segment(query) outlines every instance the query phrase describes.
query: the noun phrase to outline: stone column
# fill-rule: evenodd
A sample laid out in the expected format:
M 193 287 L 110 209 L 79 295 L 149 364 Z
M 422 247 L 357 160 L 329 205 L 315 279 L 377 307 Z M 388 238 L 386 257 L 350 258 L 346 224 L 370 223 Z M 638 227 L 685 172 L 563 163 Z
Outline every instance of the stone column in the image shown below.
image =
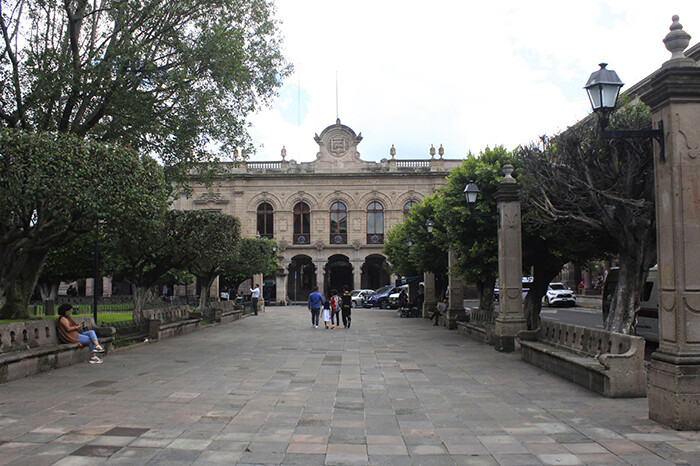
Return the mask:
M 449 280 L 449 305 L 445 317 L 446 325 L 448 329 L 457 329 L 457 321 L 465 321 L 467 320 L 463 302 L 464 284 L 457 274 L 452 271 L 455 269 L 456 258 L 455 253 L 451 247 L 448 254 Z
M 678 430 L 700 430 L 700 68 L 693 60 L 686 58 L 683 53 L 690 40 L 674 15 L 671 32 L 664 41 L 673 55 L 650 79 L 650 84 L 640 98 L 651 107 L 654 129 L 662 123 L 665 142 L 665 162 L 659 156 L 659 145 L 655 143 L 654 156 L 657 238 L 659 281 L 659 348 L 651 357 L 648 398 L 649 418 Z
M 351 261 L 353 268 L 353 289 L 362 289 L 363 287 L 361 281 L 361 275 L 362 271 L 361 269 L 363 262 L 362 260 L 354 260 Z M 339 293 L 342 293 L 342 290 L 338 290 Z
M 514 168 L 509 164 L 503 166 L 504 176 L 494 197 L 497 203 L 498 211 L 498 247 L 499 269 L 499 313 L 495 323 L 495 350 L 503 352 L 512 352 L 515 348 L 515 338 L 519 331 L 527 328 L 523 312 L 522 297 L 522 257 L 521 216 L 517 182 L 511 175 Z
M 287 286 L 288 282 L 288 274 L 285 272 L 278 272 L 276 276 L 276 290 L 275 301 L 279 304 L 286 302 L 286 298 L 288 294 Z M 284 270 L 286 271 L 286 267 Z
M 316 272 L 316 284 L 318 287 L 318 291 L 325 296 L 324 292 L 325 288 L 325 268 L 323 263 L 317 263 Z
M 437 299 L 435 293 L 435 274 L 431 272 L 424 272 L 424 303 L 422 311 L 422 315 L 426 318 L 430 316 L 435 309 L 437 304 Z

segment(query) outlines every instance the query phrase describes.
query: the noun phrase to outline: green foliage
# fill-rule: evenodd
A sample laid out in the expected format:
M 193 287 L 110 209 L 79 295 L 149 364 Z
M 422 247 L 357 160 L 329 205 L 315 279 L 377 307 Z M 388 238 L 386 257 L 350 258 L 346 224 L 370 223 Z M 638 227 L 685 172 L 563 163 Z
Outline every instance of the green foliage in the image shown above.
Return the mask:
M 4 52 L 0 57 L 0 121 L 5 126 L 40 132 L 47 131 L 69 132 L 78 136 L 119 143 L 161 157 L 170 175 L 185 175 L 195 162 L 216 161 L 216 156 L 209 149 L 232 156 L 236 147 L 244 147 L 249 140 L 245 120 L 251 113 L 268 104 L 291 69 L 282 56 L 279 33 L 272 3 L 265 0 L 165 0 L 81 2 L 48 2 L 41 0 L 14 0 L 3 3 Z
M 156 176 L 156 163 L 149 158 L 140 156 L 130 149 L 83 140 L 68 134 L 34 133 L 0 127 L 0 301 L 5 301 L 0 315 L 25 317 L 28 299 L 34 289 L 38 275 L 49 251 L 68 244 L 80 235 L 93 231 L 98 223 L 108 227 L 119 222 L 122 215 L 144 204 L 143 185 Z
M 256 274 L 271 275 L 275 273 L 277 269 L 277 256 L 273 249 L 274 241 L 263 238 L 242 238 L 234 246 L 228 262 L 223 270 L 222 277 L 225 281 L 231 282 L 236 285 Z
M 446 227 L 446 241 L 453 246 L 456 258 L 456 271 L 466 283 L 479 283 L 493 282 L 498 272 L 498 252 L 495 193 L 503 176 L 502 166 L 508 163 L 515 165 L 514 178 L 518 176 L 519 168 L 512 155 L 502 146 L 498 146 L 493 149 L 487 148 L 477 157 L 469 153 L 463 164 L 452 171 L 448 177 L 448 184 L 440 192 L 444 200 L 438 208 L 438 222 Z M 465 186 L 472 181 L 478 186 L 480 193 L 475 206 L 468 206 L 464 194 Z

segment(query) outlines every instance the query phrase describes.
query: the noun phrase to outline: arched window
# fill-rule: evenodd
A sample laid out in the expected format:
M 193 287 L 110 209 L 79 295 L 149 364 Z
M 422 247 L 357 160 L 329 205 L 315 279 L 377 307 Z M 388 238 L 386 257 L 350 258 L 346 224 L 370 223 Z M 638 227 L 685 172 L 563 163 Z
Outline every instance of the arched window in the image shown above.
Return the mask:
M 301 202 L 295 205 L 293 210 L 294 220 L 294 225 L 293 244 L 310 244 L 310 210 L 308 204 Z
M 347 209 L 344 203 L 340 202 L 335 202 L 331 205 L 330 214 L 330 244 L 347 244 Z
M 383 214 L 384 214 L 383 207 L 379 202 L 373 201 L 368 205 L 367 212 L 367 244 L 379 244 L 383 243 L 383 231 L 384 227 Z
M 410 210 L 413 205 L 417 204 L 417 202 L 412 200 L 410 200 L 404 204 L 403 211 L 404 217 L 406 217 L 410 215 Z
M 265 238 L 272 239 L 274 234 L 273 214 L 273 210 L 272 206 L 268 203 L 261 203 L 257 209 L 257 231 L 260 236 Z

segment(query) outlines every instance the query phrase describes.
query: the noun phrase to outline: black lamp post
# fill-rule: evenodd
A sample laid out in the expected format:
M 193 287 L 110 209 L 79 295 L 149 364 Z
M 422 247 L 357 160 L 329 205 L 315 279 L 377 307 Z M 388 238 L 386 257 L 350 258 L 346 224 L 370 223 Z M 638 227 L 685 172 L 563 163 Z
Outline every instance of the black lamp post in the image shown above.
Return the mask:
M 479 188 L 471 181 L 467 185 L 464 190 L 465 197 L 468 204 L 471 209 L 475 203 L 480 192 Z
M 427 232 L 430 234 L 432 234 L 434 226 L 434 224 L 432 220 L 430 219 L 428 219 L 425 224 Z
M 661 162 L 665 162 L 665 148 L 663 128 L 663 121 L 659 121 L 658 129 L 646 130 L 630 130 L 606 131 L 609 121 L 609 115 L 614 108 L 621 88 L 624 84 L 615 71 L 606 69 L 607 63 L 599 63 L 600 69 L 591 74 L 585 86 L 593 110 L 601 115 L 600 122 L 602 131 L 600 136 L 609 139 L 653 138 L 660 144 L 660 158 Z
M 409 248 L 412 247 L 413 243 L 412 239 L 411 237 L 407 237 L 406 242 L 406 243 Z

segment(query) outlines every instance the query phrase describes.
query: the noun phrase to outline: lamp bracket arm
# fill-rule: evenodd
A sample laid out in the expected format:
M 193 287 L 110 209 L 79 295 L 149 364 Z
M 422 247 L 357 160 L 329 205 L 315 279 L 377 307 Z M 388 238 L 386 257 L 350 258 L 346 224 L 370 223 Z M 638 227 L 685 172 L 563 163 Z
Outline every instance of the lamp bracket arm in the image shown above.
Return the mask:
M 618 130 L 612 131 L 604 130 L 600 133 L 602 137 L 608 139 L 622 139 L 645 138 L 655 139 L 658 143 L 660 148 L 660 161 L 665 163 L 665 147 L 664 134 L 663 121 L 659 121 L 658 125 L 658 129 L 644 130 Z

